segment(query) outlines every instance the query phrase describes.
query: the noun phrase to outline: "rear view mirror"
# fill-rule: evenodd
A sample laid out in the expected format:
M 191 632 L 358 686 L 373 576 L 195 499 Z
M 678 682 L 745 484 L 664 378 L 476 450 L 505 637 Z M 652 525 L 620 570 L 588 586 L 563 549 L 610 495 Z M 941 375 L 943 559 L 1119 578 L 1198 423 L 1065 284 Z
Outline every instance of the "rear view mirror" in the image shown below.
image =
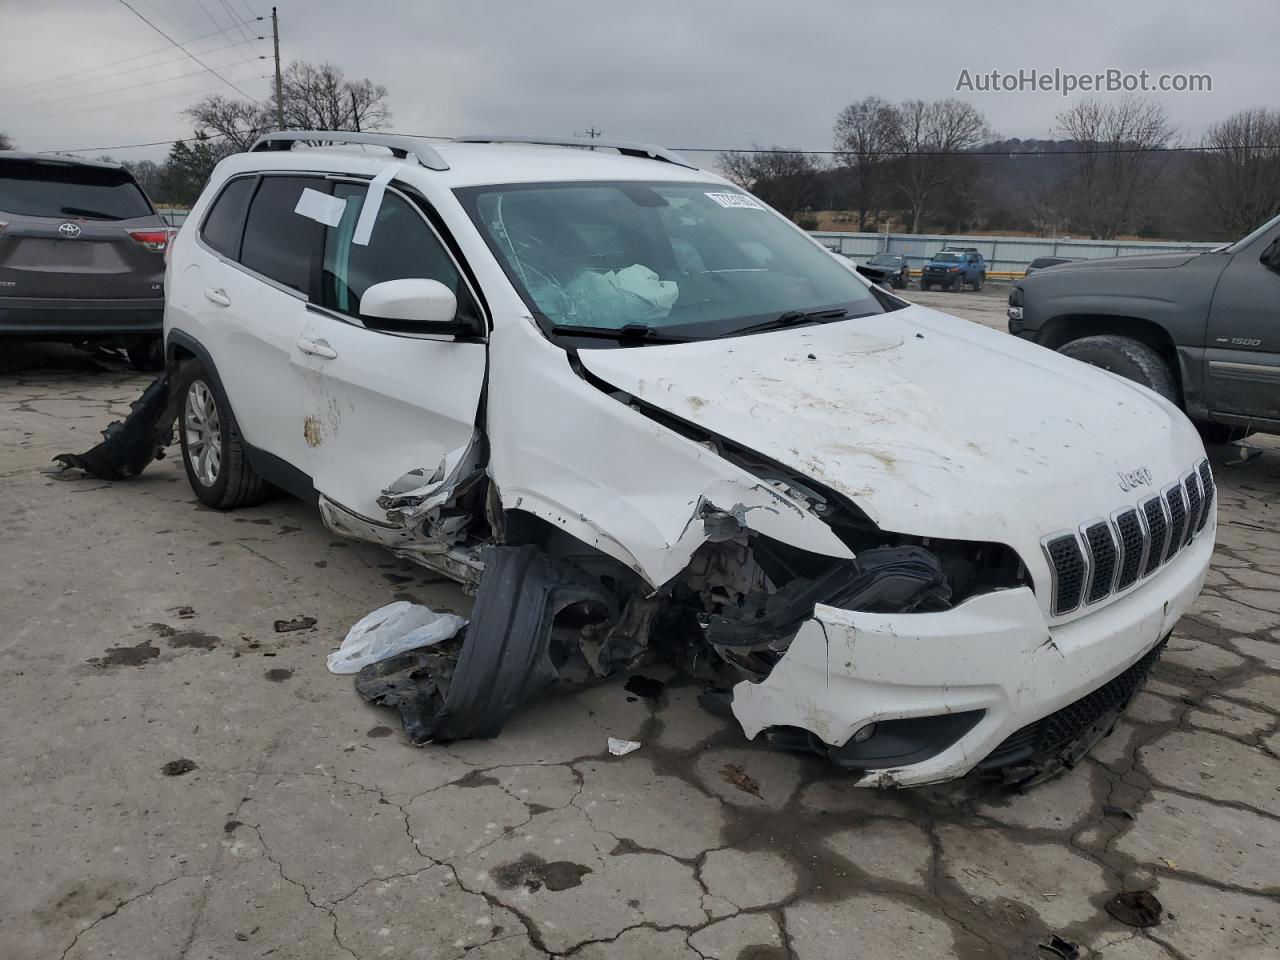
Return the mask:
M 439 281 L 429 279 L 409 278 L 381 282 L 368 287 L 360 299 L 360 314 L 368 317 L 440 326 L 452 326 L 456 320 L 458 305 L 455 293 Z
M 1280 272 L 1280 237 L 1276 237 L 1264 250 L 1260 257 L 1260 262 L 1267 267 L 1275 271 Z

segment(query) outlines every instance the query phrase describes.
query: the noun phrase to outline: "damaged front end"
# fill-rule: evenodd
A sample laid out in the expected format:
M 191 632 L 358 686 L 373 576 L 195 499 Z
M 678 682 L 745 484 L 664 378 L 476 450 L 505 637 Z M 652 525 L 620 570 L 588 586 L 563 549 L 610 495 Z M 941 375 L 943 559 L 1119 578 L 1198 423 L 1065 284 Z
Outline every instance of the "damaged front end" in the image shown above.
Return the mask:
M 547 694 L 594 684 L 656 659 L 674 665 L 704 687 L 702 703 L 714 712 L 735 715 L 750 737 L 762 733 L 779 748 L 817 752 L 840 766 L 862 773 L 909 763 L 946 748 L 974 726 L 983 711 L 942 708 L 925 715 L 887 718 L 850 731 L 840 729 L 841 711 L 819 708 L 820 698 L 797 688 L 778 694 L 779 678 L 794 677 L 792 668 L 778 669 L 787 658 L 803 661 L 810 653 L 790 654 L 796 642 L 807 648 L 809 631 L 825 631 L 821 617 L 829 610 L 895 617 L 945 614 L 963 601 L 1026 583 L 1025 571 L 1010 550 L 994 544 L 914 541 L 877 532 L 836 496 L 808 489 L 850 541 L 851 559 L 816 554 L 762 534 L 750 526 L 756 511 L 700 498 L 679 539 L 699 539 L 684 569 L 657 588 L 626 565 L 524 511 L 496 508 L 500 500 L 479 460 L 459 457 L 477 468 L 473 472 L 443 463 L 427 483 L 399 492 L 388 489 L 380 503 L 417 524 L 424 542 L 430 529 L 422 523 L 460 511 L 457 495 L 482 498 L 492 509 L 483 531 L 499 542 L 476 547 L 481 570 L 472 621 L 462 634 L 442 646 L 409 652 L 363 669 L 355 684 L 363 698 L 398 710 L 410 739 L 419 744 L 497 735 L 520 705 Z M 853 662 L 831 663 L 828 655 L 820 666 L 825 679 L 803 676 L 806 685 L 857 672 Z M 808 715 L 797 715 L 797 705 L 811 705 Z

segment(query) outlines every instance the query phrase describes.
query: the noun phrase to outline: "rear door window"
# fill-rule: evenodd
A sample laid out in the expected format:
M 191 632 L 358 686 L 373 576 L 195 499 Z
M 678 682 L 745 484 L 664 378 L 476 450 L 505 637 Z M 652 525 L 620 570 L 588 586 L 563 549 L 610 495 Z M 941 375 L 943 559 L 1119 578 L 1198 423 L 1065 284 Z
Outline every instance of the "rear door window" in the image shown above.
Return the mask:
M 113 221 L 153 216 L 154 212 L 147 198 L 127 170 L 112 168 L 83 166 L 54 161 L 5 159 L 0 154 L 0 211 L 25 216 Z
M 241 236 L 250 199 L 256 181 L 255 177 L 242 177 L 229 182 L 215 201 L 204 223 L 201 233 L 204 242 L 218 252 L 232 259 L 238 259 Z
M 328 185 L 324 180 L 313 177 L 272 177 L 264 177 L 250 205 L 241 248 L 240 262 L 248 268 L 302 293 L 309 292 L 312 260 L 321 238 L 322 225 L 315 220 L 294 212 L 303 189 L 309 188 L 328 193 Z

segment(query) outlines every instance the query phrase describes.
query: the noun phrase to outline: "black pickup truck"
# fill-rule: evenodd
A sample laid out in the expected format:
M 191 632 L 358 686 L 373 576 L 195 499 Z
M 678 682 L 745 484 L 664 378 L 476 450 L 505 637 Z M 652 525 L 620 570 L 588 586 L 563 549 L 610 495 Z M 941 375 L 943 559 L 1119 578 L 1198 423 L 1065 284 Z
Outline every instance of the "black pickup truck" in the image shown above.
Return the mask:
M 1199 427 L 1207 442 L 1226 442 L 1255 432 L 1280 433 L 1280 216 L 1233 244 L 1203 253 L 1172 253 L 1064 263 L 1015 282 L 1008 297 L 1009 332 L 1141 383 L 1178 404 Z

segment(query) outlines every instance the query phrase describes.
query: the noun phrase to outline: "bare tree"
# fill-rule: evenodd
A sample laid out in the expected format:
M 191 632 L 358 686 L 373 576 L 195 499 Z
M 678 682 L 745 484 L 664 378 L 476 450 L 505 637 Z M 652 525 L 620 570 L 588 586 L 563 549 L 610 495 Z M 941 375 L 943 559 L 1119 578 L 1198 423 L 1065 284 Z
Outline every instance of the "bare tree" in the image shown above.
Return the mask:
M 1165 107 L 1154 101 L 1128 97 L 1116 101 L 1082 100 L 1057 116 L 1059 132 L 1073 142 L 1072 147 L 1077 153 L 1068 176 L 1072 200 L 1070 212 L 1074 221 L 1098 239 L 1113 239 L 1136 224 L 1149 191 L 1161 171 L 1161 150 L 1169 145 L 1177 134 Z
M 905 101 L 893 110 L 890 143 L 897 156 L 892 166 L 895 181 L 905 196 L 910 211 L 912 232 L 919 232 L 925 215 L 940 190 L 973 166 L 962 163 L 959 155 L 991 137 L 991 130 L 982 114 L 970 104 L 953 98 L 930 102 L 915 100 Z
M 215 94 L 204 98 L 182 112 L 192 121 L 196 135 L 205 142 L 210 153 L 219 159 L 234 153 L 247 151 L 258 137 L 273 126 L 272 117 L 263 106 L 249 101 L 238 100 Z
M 340 68 L 329 64 L 316 65 L 300 61 L 290 64 L 282 79 L 285 128 L 327 130 L 374 130 L 385 125 L 391 117 L 386 105 L 387 89 L 367 79 L 347 80 Z M 201 164 L 238 152 L 246 152 L 260 135 L 275 128 L 277 114 L 274 94 L 264 105 L 214 94 L 204 98 L 183 112 L 192 122 L 201 148 L 191 154 Z
M 1280 111 L 1254 108 L 1241 111 L 1210 127 L 1201 144 L 1206 149 L 1194 156 L 1190 174 L 1206 203 L 1224 228 L 1237 235 L 1246 233 L 1280 212 Z
M 811 154 L 776 146 L 765 148 L 753 144 L 752 151 L 735 151 L 719 154 L 718 164 L 726 177 L 751 192 L 786 216 L 794 218 L 801 211 L 811 208 L 816 201 L 820 190 L 819 164 Z
M 286 128 L 299 129 L 369 131 L 385 126 L 390 121 L 390 111 L 386 104 L 387 88 L 367 79 L 347 80 L 339 67 L 327 63 L 319 65 L 298 61 L 289 65 L 283 76 L 283 113 Z M 274 94 L 268 108 L 271 116 L 275 115 Z
M 868 96 L 847 106 L 838 114 L 834 126 L 834 147 L 839 161 L 847 170 L 852 186 L 852 194 L 858 215 L 858 230 L 867 231 L 870 211 L 878 210 L 883 197 L 884 176 L 887 165 L 886 151 L 891 149 L 894 126 L 894 115 L 892 106 L 878 96 Z
M 154 161 L 148 160 L 124 161 L 123 166 L 131 172 L 141 188 L 154 200 L 158 197 L 161 191 L 162 167 Z

